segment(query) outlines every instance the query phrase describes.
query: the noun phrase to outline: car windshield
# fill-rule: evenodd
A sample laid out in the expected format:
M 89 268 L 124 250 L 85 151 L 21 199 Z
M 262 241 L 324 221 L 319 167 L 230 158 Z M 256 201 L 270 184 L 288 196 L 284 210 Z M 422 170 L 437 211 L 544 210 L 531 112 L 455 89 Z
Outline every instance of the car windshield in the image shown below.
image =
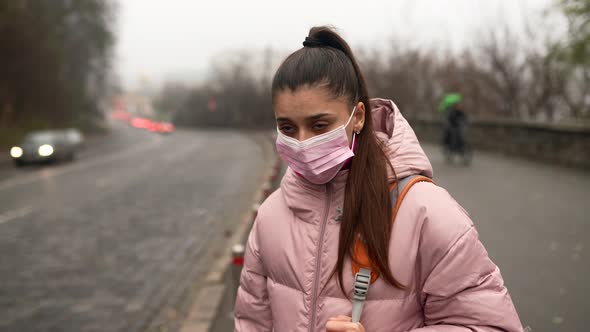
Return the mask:
M 49 133 L 37 133 L 33 134 L 29 134 L 25 139 L 25 143 L 36 144 L 42 144 L 52 142 L 55 138 L 53 134 Z

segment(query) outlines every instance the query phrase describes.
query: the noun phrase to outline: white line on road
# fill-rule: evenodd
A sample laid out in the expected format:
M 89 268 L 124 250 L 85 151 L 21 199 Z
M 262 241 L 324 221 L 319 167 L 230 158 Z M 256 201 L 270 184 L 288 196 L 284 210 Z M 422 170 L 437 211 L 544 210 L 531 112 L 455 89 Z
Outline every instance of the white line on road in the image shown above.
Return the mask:
M 34 211 L 34 208 L 30 206 L 26 206 L 17 209 L 11 210 L 8 211 L 0 214 L 0 224 L 2 224 L 10 221 L 15 219 L 22 218 L 30 214 Z

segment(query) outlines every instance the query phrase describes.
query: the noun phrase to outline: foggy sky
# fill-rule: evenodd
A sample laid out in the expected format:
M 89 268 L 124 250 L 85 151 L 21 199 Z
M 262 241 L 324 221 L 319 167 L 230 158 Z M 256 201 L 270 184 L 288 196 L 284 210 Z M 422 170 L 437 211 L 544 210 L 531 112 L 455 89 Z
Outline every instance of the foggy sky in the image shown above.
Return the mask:
M 446 48 L 455 50 L 471 46 L 480 34 L 490 28 L 496 29 L 504 23 L 520 34 L 525 19 L 539 16 L 542 9 L 552 6 L 552 0 L 372 0 L 368 1 L 318 0 L 306 0 L 288 1 L 266 0 L 233 1 L 221 0 L 120 0 L 120 10 L 117 29 L 118 37 L 115 62 L 125 85 L 135 87 L 142 78 L 156 84 L 169 79 L 192 80 L 205 73 L 211 60 L 233 50 L 271 48 L 278 50 L 291 51 L 299 49 L 311 25 L 333 24 L 352 46 L 354 51 L 364 47 L 387 47 L 393 39 L 421 46 Z

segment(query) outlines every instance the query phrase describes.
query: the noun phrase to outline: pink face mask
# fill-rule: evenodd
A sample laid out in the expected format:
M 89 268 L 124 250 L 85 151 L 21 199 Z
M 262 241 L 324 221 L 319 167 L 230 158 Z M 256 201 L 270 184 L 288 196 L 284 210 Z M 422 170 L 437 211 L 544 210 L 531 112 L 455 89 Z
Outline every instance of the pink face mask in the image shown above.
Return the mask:
M 315 184 L 325 184 L 332 180 L 342 168 L 345 162 L 354 156 L 354 154 L 349 145 L 346 129 L 352 119 L 356 109 L 355 106 L 347 123 L 329 132 L 302 141 L 289 137 L 278 131 L 278 136 L 276 142 L 277 151 L 279 155 L 291 168 L 309 181 Z M 353 134 L 353 141 L 352 145 L 354 146 L 355 134 Z

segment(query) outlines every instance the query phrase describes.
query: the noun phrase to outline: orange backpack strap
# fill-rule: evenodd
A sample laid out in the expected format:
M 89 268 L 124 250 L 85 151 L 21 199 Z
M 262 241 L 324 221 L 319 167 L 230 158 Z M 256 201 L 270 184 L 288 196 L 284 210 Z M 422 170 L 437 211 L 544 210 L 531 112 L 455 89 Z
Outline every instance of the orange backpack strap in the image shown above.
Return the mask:
M 398 211 L 407 193 L 413 185 L 419 182 L 426 182 L 435 183 L 432 179 L 425 176 L 413 175 L 404 178 L 390 185 L 390 194 L 392 209 L 392 225 L 395 220 Z M 378 279 L 379 273 L 378 269 L 371 263 L 367 253 L 367 249 L 365 244 L 359 234 L 354 245 L 354 255 L 352 258 L 352 268 L 353 276 L 356 276 L 359 272 L 361 268 L 370 269 L 371 271 L 371 284 Z

